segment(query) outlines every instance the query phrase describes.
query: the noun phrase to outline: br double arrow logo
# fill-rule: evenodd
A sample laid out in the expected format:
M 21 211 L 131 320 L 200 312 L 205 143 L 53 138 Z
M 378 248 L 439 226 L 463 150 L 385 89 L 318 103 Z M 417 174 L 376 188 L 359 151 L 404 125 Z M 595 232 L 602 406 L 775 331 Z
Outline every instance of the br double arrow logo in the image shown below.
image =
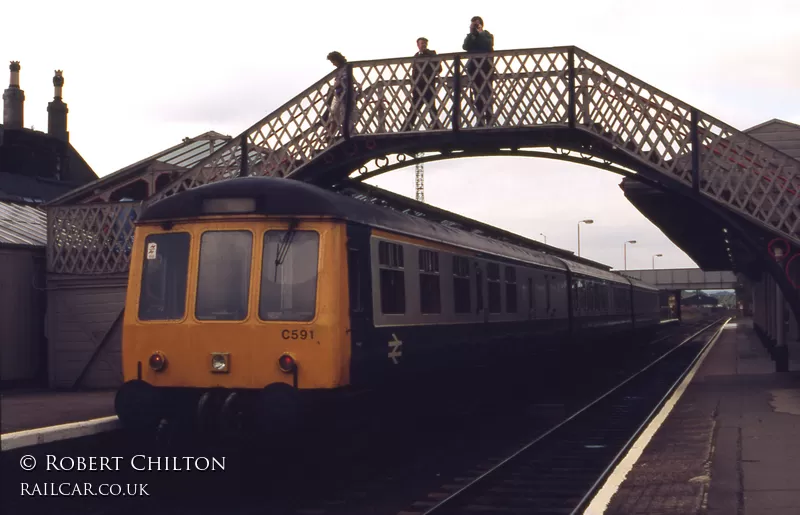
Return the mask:
M 397 338 L 396 334 L 392 334 L 393 339 L 388 342 L 389 347 L 388 358 L 392 360 L 394 364 L 399 364 L 398 358 L 402 356 L 402 352 L 401 347 L 403 342 Z

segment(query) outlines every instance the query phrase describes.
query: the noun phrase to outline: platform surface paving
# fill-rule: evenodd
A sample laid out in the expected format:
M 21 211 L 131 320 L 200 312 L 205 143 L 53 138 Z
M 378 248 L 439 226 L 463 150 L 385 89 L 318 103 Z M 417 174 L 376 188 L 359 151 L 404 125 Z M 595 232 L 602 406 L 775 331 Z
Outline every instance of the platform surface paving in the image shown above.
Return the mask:
M 115 415 L 114 404 L 115 391 L 64 392 L 42 391 L 20 392 L 11 391 L 0 393 L 0 433 L 4 434 L 8 433 L 88 420 Z
M 800 372 L 776 373 L 774 363 L 754 332 L 750 318 L 734 318 L 726 327 L 669 416 L 656 433 L 609 503 L 605 515 L 633 514 L 800 515 Z

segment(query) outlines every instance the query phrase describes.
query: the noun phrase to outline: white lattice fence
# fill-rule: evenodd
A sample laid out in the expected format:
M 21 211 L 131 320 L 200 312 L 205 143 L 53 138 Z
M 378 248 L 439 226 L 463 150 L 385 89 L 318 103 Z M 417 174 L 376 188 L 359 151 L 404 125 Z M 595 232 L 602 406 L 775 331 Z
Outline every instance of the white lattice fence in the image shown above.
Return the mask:
M 71 206 L 56 206 L 48 207 L 48 272 L 63 274 L 92 275 L 126 272 L 128 271 L 134 231 L 134 223 L 141 211 L 141 203 L 108 203 Z
M 333 123 L 334 114 L 331 109 L 334 74 L 330 74 L 234 139 L 149 200 L 151 202 L 197 186 L 239 176 L 242 166 L 243 147 L 247 148 L 247 170 L 250 175 L 285 176 L 297 168 L 312 161 L 326 150 L 343 139 L 342 130 Z
M 578 125 L 615 144 L 628 153 L 646 162 L 669 177 L 676 178 L 690 187 L 694 184 L 693 170 L 696 166 L 698 191 L 727 208 L 767 227 L 800 245 L 798 230 L 798 196 L 800 192 L 800 162 L 676 99 L 580 50 L 575 51 L 576 109 Z

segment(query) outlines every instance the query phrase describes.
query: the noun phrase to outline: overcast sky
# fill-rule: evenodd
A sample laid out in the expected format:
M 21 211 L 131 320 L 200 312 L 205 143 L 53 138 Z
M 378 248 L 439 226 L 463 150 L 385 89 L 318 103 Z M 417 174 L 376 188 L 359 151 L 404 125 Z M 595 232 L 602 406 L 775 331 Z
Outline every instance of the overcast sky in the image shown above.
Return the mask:
M 471 17 L 479 14 L 495 37 L 495 50 L 575 45 L 654 86 L 742 130 L 775 117 L 800 124 L 800 3 L 796 0 L 753 0 L 641 2 L 625 0 L 554 2 L 326 2 L 254 2 L 232 0 L 210 3 L 167 0 L 126 3 L 79 1 L 54 1 L 4 2 L 0 47 L 3 89 L 8 80 L 8 61 L 21 60 L 21 85 L 25 93 L 25 126 L 47 131 L 46 105 L 52 98 L 52 71 L 64 69 L 64 101 L 68 104 L 70 141 L 100 177 L 180 142 L 182 138 L 212 130 L 235 136 L 332 70 L 324 56 L 335 48 L 352 61 L 413 55 L 417 36 L 425 36 L 439 53 L 459 51 Z M 578 219 L 594 218 L 594 225 L 582 227 L 581 254 L 617 268 L 623 267 L 623 241 L 638 240 L 628 251 L 628 269 L 650 268 L 653 254 L 662 253 L 657 268 L 697 266 L 625 200 L 619 185 L 620 177 L 605 171 L 556 161 L 527 158 L 480 158 L 425 164 L 425 196 L 428 203 L 537 239 L 547 236 L 547 243 L 576 251 Z M 370 182 L 413 198 L 415 174 L 412 169 L 393 172 Z

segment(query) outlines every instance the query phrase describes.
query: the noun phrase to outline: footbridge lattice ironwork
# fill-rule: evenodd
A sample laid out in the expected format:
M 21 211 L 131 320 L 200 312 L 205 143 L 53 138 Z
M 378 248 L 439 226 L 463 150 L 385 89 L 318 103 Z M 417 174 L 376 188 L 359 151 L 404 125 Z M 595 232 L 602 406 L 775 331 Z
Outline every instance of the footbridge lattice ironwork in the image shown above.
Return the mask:
M 800 192 L 800 162 L 574 46 L 498 51 L 489 54 L 445 54 L 429 57 L 354 62 L 332 72 L 239 135 L 230 140 L 145 201 L 149 203 L 194 187 L 239 176 L 266 175 L 304 180 L 334 187 L 343 178 L 367 178 L 412 161 L 419 152 L 433 152 L 425 160 L 521 152 L 531 148 L 552 149 L 551 157 L 564 157 L 625 174 L 629 169 L 653 182 L 696 195 L 800 247 L 798 193 Z M 441 72 L 424 79 L 414 79 L 413 68 L 434 61 L 442 64 Z M 71 241 L 66 235 L 52 234 L 53 227 L 72 227 L 59 222 L 59 208 L 50 216 L 51 237 L 57 241 Z M 76 251 L 59 243 L 48 253 L 51 271 L 60 253 Z M 413 89 L 433 91 L 435 101 L 414 103 Z M 127 252 L 117 252 L 108 266 L 127 270 Z M 98 219 L 87 212 L 80 217 L 97 225 Z M 82 209 L 107 209 L 108 206 L 86 204 Z M 75 226 L 67 230 L 84 232 L 92 229 Z M 528 152 L 528 155 L 548 156 L 546 152 Z M 338 97 L 333 86 L 344 85 Z M 129 232 L 119 232 L 119 238 L 132 236 Z M 576 152 L 580 159 L 565 154 Z

